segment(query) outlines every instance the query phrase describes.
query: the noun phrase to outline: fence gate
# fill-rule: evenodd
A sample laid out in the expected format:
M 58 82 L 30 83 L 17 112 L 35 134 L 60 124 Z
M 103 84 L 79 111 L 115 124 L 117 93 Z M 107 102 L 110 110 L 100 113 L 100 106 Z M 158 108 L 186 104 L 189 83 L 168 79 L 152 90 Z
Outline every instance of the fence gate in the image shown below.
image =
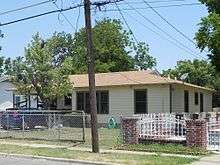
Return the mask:
M 207 146 L 209 150 L 213 150 L 220 151 L 220 121 L 212 121 L 208 123 L 208 146 Z

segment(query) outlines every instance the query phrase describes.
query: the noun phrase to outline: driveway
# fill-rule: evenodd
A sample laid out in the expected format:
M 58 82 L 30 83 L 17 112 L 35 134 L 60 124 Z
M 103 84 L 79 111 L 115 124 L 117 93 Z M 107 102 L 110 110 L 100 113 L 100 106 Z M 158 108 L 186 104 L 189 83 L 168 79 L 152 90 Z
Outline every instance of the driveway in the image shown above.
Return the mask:
M 42 159 L 23 158 L 21 158 L 10 156 L 0 156 L 0 165 L 85 165 L 87 164 L 74 163 L 62 162 L 58 161 L 54 161 Z

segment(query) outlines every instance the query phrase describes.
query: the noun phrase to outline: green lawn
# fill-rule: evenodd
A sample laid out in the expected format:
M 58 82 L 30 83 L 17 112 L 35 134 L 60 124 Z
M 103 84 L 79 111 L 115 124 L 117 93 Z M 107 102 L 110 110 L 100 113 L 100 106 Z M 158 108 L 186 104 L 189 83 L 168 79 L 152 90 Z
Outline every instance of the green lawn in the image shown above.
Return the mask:
M 21 143 L 30 143 L 58 145 L 67 146 L 89 147 L 90 149 L 91 145 L 91 137 L 90 128 L 86 128 L 85 131 L 85 143 L 76 143 L 69 141 L 64 141 L 67 140 L 77 140 L 81 139 L 82 141 L 82 130 L 77 128 L 70 128 L 66 129 L 62 129 L 60 133 L 60 139 L 65 140 L 63 141 L 58 141 L 57 139 L 59 136 L 57 131 L 51 130 L 47 130 L 29 131 L 22 133 L 23 132 L 16 130 L 10 131 L 10 134 L 12 138 L 0 140 L 1 145 L 1 141 Z M 100 128 L 99 131 L 99 140 L 100 148 L 105 149 L 117 149 L 122 150 L 141 151 L 145 152 L 170 153 L 179 154 L 200 155 L 204 155 L 209 154 L 209 152 L 203 149 L 199 148 L 192 148 L 181 145 L 171 144 L 149 144 L 127 145 L 123 145 L 120 140 L 120 130 L 118 129 L 114 129 Z M 0 132 L 0 136 L 4 135 L 6 133 L 2 134 Z M 22 137 L 26 137 L 23 140 Z M 42 140 L 44 139 L 49 139 L 47 140 Z M 40 139 L 41 140 L 36 140 L 36 139 Z
M 62 128 L 59 133 L 58 130 L 37 130 L 27 131 L 23 132 L 19 130 L 12 130 L 8 131 L 0 132 L 0 136 L 3 140 L 19 142 L 42 143 L 44 144 L 67 145 L 73 145 L 73 142 L 69 142 L 72 140 L 77 142 L 81 140 L 82 140 L 83 135 L 82 133 L 82 129 L 78 128 Z M 119 134 L 119 129 L 114 129 L 100 128 L 99 131 L 99 140 L 101 148 L 103 148 L 107 149 L 111 148 L 118 142 Z M 80 143 L 80 146 L 86 147 L 90 147 L 91 145 L 91 137 L 90 128 L 86 128 L 85 131 L 85 143 Z M 59 138 L 63 141 L 59 141 L 58 139 Z M 3 138 L 9 137 L 11 137 L 6 139 Z
M 179 154 L 194 155 L 205 155 L 210 154 L 210 152 L 202 148 L 194 147 L 189 147 L 179 144 L 160 144 L 154 143 L 156 144 L 135 144 L 133 145 L 119 144 L 114 147 L 114 149 L 122 150 L 137 151 L 148 152 L 165 153 Z
M 5 153 L 24 154 L 28 155 L 41 156 L 54 157 L 61 158 L 76 159 L 81 160 L 98 161 L 116 163 L 132 165 L 177 165 L 188 164 L 197 159 L 189 158 L 173 157 L 153 156 L 136 155 L 122 154 L 96 154 L 89 152 L 84 152 L 65 149 L 59 149 L 41 148 L 21 147 L 19 147 L 15 145 L 0 145 L 0 151 Z

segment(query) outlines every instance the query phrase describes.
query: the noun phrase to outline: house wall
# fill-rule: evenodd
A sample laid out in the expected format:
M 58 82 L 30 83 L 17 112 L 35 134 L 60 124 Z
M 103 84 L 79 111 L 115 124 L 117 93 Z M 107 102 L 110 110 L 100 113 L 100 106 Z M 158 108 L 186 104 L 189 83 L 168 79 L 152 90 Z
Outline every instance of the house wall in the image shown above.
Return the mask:
M 184 112 L 184 90 L 189 90 L 189 112 L 191 113 L 196 112 L 200 112 L 200 98 L 198 105 L 195 105 L 195 100 L 194 93 L 198 91 L 198 94 L 203 93 L 204 95 L 204 112 L 212 111 L 212 92 L 205 90 L 200 89 L 186 86 L 182 85 L 172 85 L 170 89 L 170 85 L 147 85 L 143 86 L 131 86 L 109 87 L 100 87 L 96 90 L 109 90 L 109 114 L 98 114 L 98 123 L 106 123 L 111 116 L 115 117 L 119 123 L 121 115 L 126 116 L 132 116 L 134 113 L 134 91 L 137 89 L 147 89 L 147 98 L 148 106 L 147 104 L 148 113 L 163 112 L 167 112 L 169 113 L 172 109 L 172 112 Z M 88 91 L 88 88 L 81 88 L 73 91 L 72 96 L 72 110 L 77 110 L 76 105 L 76 91 Z M 69 109 L 70 107 L 64 107 L 64 99 L 61 99 L 58 101 L 60 109 Z M 170 99 L 170 92 L 172 91 L 171 100 Z M 172 101 L 172 107 L 169 106 Z
M 13 84 L 7 81 L 2 81 L 4 82 L 0 82 L 0 105 L 1 105 L 5 104 L 4 105 L 8 104 L 7 105 L 6 107 L 2 106 L 0 108 L 0 110 L 5 110 L 5 108 L 13 107 L 13 93 L 12 91 L 8 91 L 6 90 L 14 87 Z
M 187 90 L 189 93 L 189 112 L 191 113 L 196 112 L 200 112 L 200 93 L 203 93 L 204 97 L 204 112 L 208 112 L 212 111 L 212 92 L 210 92 L 206 90 L 196 88 L 180 85 L 172 85 L 172 108 L 173 112 L 184 112 L 184 90 Z M 195 98 L 194 96 L 195 92 L 198 92 L 199 96 L 199 101 L 198 105 L 195 105 Z
M 126 116 L 132 116 L 134 113 L 134 90 L 137 89 L 147 89 L 148 109 L 148 113 L 161 112 L 170 112 L 170 108 L 169 85 L 148 85 L 146 86 L 127 86 L 115 87 L 97 88 L 97 90 L 108 90 L 109 92 L 109 114 L 98 114 L 98 122 L 101 123 L 106 123 L 111 116 L 115 117 L 118 123 L 120 121 L 120 117 L 121 115 Z M 72 109 L 77 111 L 76 106 L 76 92 L 79 91 L 87 91 L 87 89 L 78 89 L 74 91 L 73 90 L 72 99 Z
M 13 108 L 13 95 L 14 91 L 10 91 L 8 90 L 15 87 L 11 82 L 7 81 L 3 81 L 1 82 L 0 83 L 0 110 L 5 110 L 7 108 Z M 29 107 L 29 104 L 31 104 L 30 107 L 33 108 L 37 108 L 37 101 L 36 96 L 30 96 L 30 98 L 31 102 L 29 103 L 29 101 L 27 107 Z M 21 100 L 25 98 L 21 95 L 20 94 Z

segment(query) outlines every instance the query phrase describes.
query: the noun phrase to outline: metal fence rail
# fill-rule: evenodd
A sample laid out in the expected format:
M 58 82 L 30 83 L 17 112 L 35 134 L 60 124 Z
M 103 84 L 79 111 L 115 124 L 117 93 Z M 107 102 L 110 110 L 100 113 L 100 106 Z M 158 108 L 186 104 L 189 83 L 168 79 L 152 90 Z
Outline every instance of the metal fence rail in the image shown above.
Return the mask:
M 27 139 L 39 140 L 58 141 L 85 141 L 85 117 L 84 113 L 65 114 L 53 113 L 42 114 L 8 113 L 5 112 L 0 115 L 0 138 L 4 138 Z
M 212 122 L 208 122 L 208 134 L 207 138 L 208 136 L 207 142 L 208 140 L 208 149 L 211 150 L 215 150 L 220 151 L 220 121 L 210 121 Z
M 185 116 L 183 115 L 179 115 L 167 113 L 151 113 L 153 114 L 149 114 L 139 115 L 140 119 L 138 123 L 140 132 L 139 137 L 142 139 L 155 139 L 178 140 L 185 140 L 186 129 Z

